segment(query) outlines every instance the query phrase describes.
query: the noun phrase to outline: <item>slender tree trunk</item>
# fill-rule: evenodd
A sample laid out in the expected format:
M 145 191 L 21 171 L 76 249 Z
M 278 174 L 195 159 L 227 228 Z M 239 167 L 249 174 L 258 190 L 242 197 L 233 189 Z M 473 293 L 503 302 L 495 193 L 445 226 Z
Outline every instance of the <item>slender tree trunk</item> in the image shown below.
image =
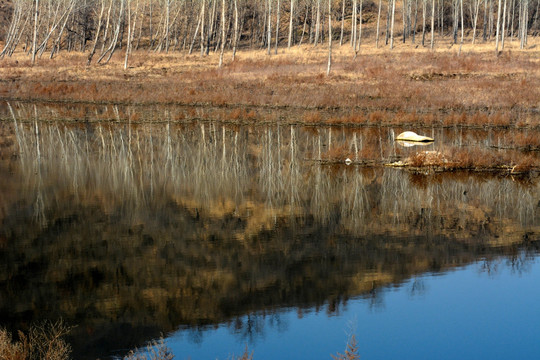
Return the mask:
M 341 23 L 340 41 L 340 45 L 341 47 L 343 43 L 344 29 L 345 10 L 345 0 L 343 0 L 342 3 Z
M 217 0 L 214 0 L 212 7 L 212 11 L 209 18 L 209 26 L 208 33 L 206 37 L 206 42 L 205 51 L 206 55 L 209 55 L 210 49 L 210 45 L 212 38 L 214 34 L 215 19 L 216 13 Z
M 392 7 L 391 4 L 393 0 L 388 0 L 387 13 L 386 20 L 385 39 L 385 45 L 388 45 L 390 37 L 390 29 L 391 15 L 391 11 Z
M 271 38 L 272 34 L 271 27 L 271 17 L 272 9 L 271 4 L 272 6 L 272 0 L 268 0 L 268 15 L 267 34 L 267 55 L 271 55 L 271 42 L 272 44 Z
M 233 48 L 232 61 L 236 60 L 235 59 L 239 37 L 239 31 L 238 24 L 239 20 L 238 7 L 237 0 L 234 0 L 234 10 L 235 16 L 234 35 L 234 41 Z
M 382 4 L 382 0 L 379 0 L 378 13 L 377 19 L 376 34 L 376 48 L 380 47 L 379 46 L 380 28 L 380 21 Z
M 332 6 L 332 0 L 328 0 L 328 32 L 329 53 L 328 55 L 327 76 L 330 75 L 332 62 L 332 23 L 331 19 L 332 9 L 331 4 Z
M 484 8 L 483 27 L 483 40 L 484 42 L 487 41 L 488 20 L 488 15 L 487 11 L 488 7 L 488 0 L 484 0 Z
M 355 50 L 355 56 L 356 58 L 356 53 L 360 50 L 362 37 L 362 32 L 363 14 L 363 0 L 360 0 L 359 22 L 358 37 L 357 46 L 358 48 L 356 52 Z
M 290 10 L 289 27 L 288 44 L 288 48 L 289 50 L 292 44 L 293 27 L 294 11 L 294 7 L 295 1 L 293 0 L 291 0 L 290 5 Z
M 463 6 L 463 0 L 460 0 L 460 4 L 461 20 L 461 33 L 460 46 L 458 52 L 458 57 L 461 53 L 462 47 L 464 39 L 464 25 Z
M 320 8 L 321 0 L 317 0 L 317 6 L 316 25 L 315 34 L 314 45 L 317 46 L 319 41 L 320 34 L 321 28 L 321 13 Z
M 96 31 L 96 33 L 93 46 L 88 58 L 87 62 L 87 66 L 89 66 L 96 51 L 97 46 L 102 25 L 102 19 L 105 7 L 105 0 L 102 0 L 101 3 L 102 4 L 101 11 L 99 16 L 98 25 Z
M 477 23 L 479 11 L 479 8 L 481 0 L 473 0 L 475 1 L 473 5 L 474 6 L 473 21 L 473 30 L 472 43 L 474 46 L 475 42 L 477 29 Z
M 417 27 L 418 15 L 418 0 L 415 0 L 415 15 L 413 32 L 412 37 L 412 42 L 414 45 L 416 38 Z
M 497 21 L 496 30 L 496 40 L 495 49 L 497 54 L 498 54 L 499 48 L 499 36 L 500 26 L 501 8 L 501 0 L 499 0 L 498 3 Z
M 502 29 L 501 34 L 501 50 L 504 50 L 505 37 L 506 25 L 506 16 L 507 0 L 504 0 L 503 11 Z
M 304 36 L 306 31 L 308 16 L 309 11 L 309 7 L 310 6 L 306 5 L 306 14 L 304 19 L 304 23 L 303 25 L 301 37 L 298 45 L 300 46 L 302 44 Z
M 225 36 L 226 38 L 225 25 L 225 0 L 222 0 L 222 10 L 221 23 L 222 27 L 221 36 L 221 49 L 220 54 L 219 63 L 218 67 L 221 68 L 223 65 L 223 61 L 225 45 L 226 41 Z
M 356 51 L 356 47 L 357 21 L 357 0 L 353 0 L 352 16 L 351 23 L 351 37 L 350 42 L 351 40 L 351 46 L 353 49 L 353 51 Z
M 394 29 L 395 11 L 395 4 L 396 0 L 392 0 L 392 17 L 391 24 L 390 43 L 390 49 L 393 49 L 394 37 Z
M 514 33 L 514 27 L 515 9 L 516 5 L 515 4 L 515 0 L 512 0 L 512 6 L 511 4 L 512 12 L 511 19 L 511 23 L 510 27 L 511 27 L 510 37 L 510 41 L 513 41 Z
M 406 41 L 406 34 L 407 36 L 406 27 L 407 17 L 406 10 L 407 6 L 406 4 L 407 0 L 403 0 L 402 3 L 402 23 L 403 27 L 402 38 L 402 42 L 405 43 Z
M 127 8 L 128 28 L 128 36 L 127 40 L 125 57 L 124 66 L 124 70 L 127 70 L 128 66 L 128 61 L 130 49 L 131 39 L 132 30 L 131 25 L 131 0 L 127 0 Z
M 432 0 L 432 7 L 431 26 L 431 50 L 435 49 L 434 48 L 434 37 L 435 19 L 435 0 Z
M 528 0 L 523 0 L 522 7 L 522 9 L 520 17 L 521 21 L 520 22 L 521 26 L 519 27 L 521 28 L 520 33 L 521 34 L 520 39 L 520 49 L 524 49 L 525 48 L 527 44 L 528 28 L 528 9 L 529 5 Z
M 440 12 L 439 10 L 440 18 L 440 37 L 443 38 L 444 32 L 444 0 L 439 0 L 440 6 Z
M 197 40 L 199 30 L 201 25 L 201 15 L 199 12 L 199 14 L 195 31 L 193 36 L 192 39 L 188 53 L 189 54 L 191 55 L 195 44 L 196 38 Z
M 200 57 L 202 57 L 204 56 L 205 36 L 204 30 L 205 26 L 205 8 L 206 0 L 202 0 L 201 11 L 201 44 Z
M 489 0 L 489 21 L 488 38 L 490 39 L 492 38 L 494 22 L 493 17 L 493 0 Z
M 36 48 L 37 38 L 38 21 L 39 11 L 39 0 L 35 0 L 34 24 L 33 40 L 32 45 L 32 65 L 36 64 L 35 63 L 36 54 L 37 50 Z
M 110 0 L 109 6 L 106 23 L 104 32 L 102 44 L 100 54 L 101 55 L 104 53 L 108 35 L 110 23 L 111 18 L 110 18 L 113 2 L 113 0 Z
M 423 4 L 422 3 L 423 9 L 423 16 L 422 35 L 422 46 L 425 46 L 425 39 L 426 21 L 427 4 L 427 0 L 422 0 Z
M 166 0 L 166 4 L 165 25 L 165 30 L 163 39 L 164 41 L 165 52 L 167 53 L 169 52 L 170 36 L 170 8 L 171 0 Z
M 116 44 L 117 46 L 120 31 L 123 21 L 122 19 L 124 15 L 124 10 L 125 0 L 121 0 L 120 7 L 120 9 L 118 17 L 117 26 L 110 45 L 108 49 L 102 54 L 98 60 L 99 64 L 103 58 L 108 54 L 109 54 L 108 58 L 107 58 L 106 62 L 110 61 L 111 58 L 116 50 Z
M 277 0 L 276 17 L 276 31 L 275 48 L 275 52 L 276 56 L 278 52 L 279 36 L 280 19 L 280 15 L 281 5 L 280 0 Z
M 54 43 L 52 47 L 50 57 L 48 58 L 52 59 L 54 56 L 55 52 L 59 51 L 60 49 L 61 38 L 62 38 L 65 28 L 69 19 L 72 15 L 70 14 L 67 15 L 69 16 L 66 16 L 63 24 L 61 29 L 60 30 L 55 42 Z

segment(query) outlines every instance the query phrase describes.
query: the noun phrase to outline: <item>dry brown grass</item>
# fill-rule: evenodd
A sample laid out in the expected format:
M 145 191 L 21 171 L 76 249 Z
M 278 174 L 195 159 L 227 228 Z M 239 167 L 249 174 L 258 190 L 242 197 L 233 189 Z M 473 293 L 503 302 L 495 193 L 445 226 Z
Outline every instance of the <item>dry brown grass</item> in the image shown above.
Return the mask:
M 495 152 L 487 149 L 475 148 L 459 148 L 455 147 L 444 151 L 420 151 L 407 158 L 403 163 L 403 166 L 414 169 L 431 169 L 441 171 L 451 171 L 462 170 L 507 172 L 513 174 L 526 174 L 540 171 L 540 164 L 537 157 L 533 155 L 504 153 Z
M 66 360 L 70 358 L 71 350 L 71 346 L 64 341 L 64 337 L 70 332 L 71 328 L 66 325 L 63 321 L 51 322 L 46 321 L 41 324 L 32 326 L 27 334 L 19 331 L 18 335 L 19 341 L 13 341 L 12 335 L 4 329 L 0 329 L 0 359 L 5 360 L 39 360 L 43 359 L 52 360 Z
M 164 340 L 160 339 L 159 341 L 153 341 L 148 344 L 145 349 L 137 349 L 134 351 L 130 351 L 129 354 L 124 357 L 124 360 L 170 360 L 174 359 L 174 356 L 170 349 L 167 347 Z
M 349 46 L 335 47 L 333 73 L 325 77 L 327 47 L 300 46 L 289 51 L 282 49 L 278 55 L 267 56 L 263 50 L 242 50 L 234 62 L 228 61 L 222 69 L 217 68 L 218 54 L 205 57 L 175 53 L 165 55 L 142 51 L 134 53 L 130 61 L 131 67 L 125 72 L 122 67 L 123 55 L 118 51 L 109 64 L 84 67 L 86 54 L 62 53 L 54 60 L 42 59 L 33 68 L 26 54 L 16 53 L 14 57 L 0 60 L 0 97 L 7 99 L 48 100 L 108 103 L 210 104 L 218 106 L 244 105 L 274 107 L 294 107 L 314 110 L 338 108 L 343 112 L 327 117 L 322 116 L 321 121 L 331 123 L 377 123 L 382 119 L 390 123 L 459 124 L 504 126 L 519 120 L 503 115 L 511 110 L 526 113 L 537 106 L 540 95 L 540 81 L 539 50 L 535 47 L 522 51 L 515 50 L 516 44 L 509 44 L 507 50 L 497 57 L 489 46 L 478 45 L 473 48 L 465 43 L 461 56 L 457 56 L 457 49 L 439 41 L 436 51 L 417 49 L 409 44 L 399 44 L 391 51 L 385 47 L 377 49 L 371 44 L 363 46 L 355 61 Z M 501 115 L 489 115 L 486 108 L 494 113 L 502 109 Z M 434 111 L 444 115 L 441 119 L 430 114 Z M 313 122 L 317 118 L 309 115 L 306 122 Z M 360 114 L 353 109 L 367 109 Z M 530 121 L 538 123 L 537 114 Z

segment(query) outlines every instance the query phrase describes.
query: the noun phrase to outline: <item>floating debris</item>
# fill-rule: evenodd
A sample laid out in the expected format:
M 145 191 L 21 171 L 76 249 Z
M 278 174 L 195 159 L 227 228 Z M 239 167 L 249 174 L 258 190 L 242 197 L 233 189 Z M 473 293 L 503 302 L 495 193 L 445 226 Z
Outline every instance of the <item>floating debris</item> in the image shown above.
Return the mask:
M 348 157 L 345 161 L 345 163 L 347 166 L 352 164 L 352 160 L 349 158 Z
M 401 141 L 411 143 L 430 143 L 434 141 L 434 139 L 426 136 L 416 134 L 415 132 L 409 131 L 405 131 L 397 136 L 395 140 L 397 141 Z

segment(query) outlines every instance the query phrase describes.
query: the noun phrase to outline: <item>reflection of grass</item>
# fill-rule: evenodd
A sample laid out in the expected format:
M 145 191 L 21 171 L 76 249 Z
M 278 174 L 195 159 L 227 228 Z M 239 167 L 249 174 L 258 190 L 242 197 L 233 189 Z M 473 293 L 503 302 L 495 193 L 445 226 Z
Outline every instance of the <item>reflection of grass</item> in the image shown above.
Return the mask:
M 358 344 L 355 335 L 353 334 L 348 341 L 346 349 L 344 353 L 337 353 L 337 355 L 332 355 L 333 360 L 359 360 L 360 356 L 358 352 Z
M 174 359 L 174 356 L 170 349 L 167 347 L 163 339 L 158 340 L 160 341 L 153 341 L 148 344 L 145 349 L 140 350 L 130 351 L 124 358 L 124 360 L 170 360 Z

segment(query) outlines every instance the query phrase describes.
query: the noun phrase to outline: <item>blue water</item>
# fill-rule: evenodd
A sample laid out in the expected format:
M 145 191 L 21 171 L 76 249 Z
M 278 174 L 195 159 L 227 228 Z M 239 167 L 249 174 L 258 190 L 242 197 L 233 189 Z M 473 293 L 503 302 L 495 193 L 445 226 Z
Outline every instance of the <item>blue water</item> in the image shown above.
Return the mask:
M 236 332 L 233 325 L 224 325 L 197 333 L 181 330 L 169 336 L 165 341 L 178 359 L 225 359 L 241 355 L 247 345 L 255 360 L 276 359 L 331 359 L 331 354 L 343 353 L 349 336 L 355 334 L 359 347 L 359 354 L 364 359 L 540 359 L 540 265 L 537 259 L 529 259 L 517 269 L 510 266 L 506 260 L 497 260 L 488 272 L 481 262 L 443 274 L 428 274 L 414 278 L 398 287 L 387 288 L 372 298 L 362 298 L 350 300 L 336 311 L 330 313 L 327 308 L 306 310 L 288 309 L 272 314 L 254 314 L 250 316 L 256 331 L 250 335 Z M 245 324 L 250 319 L 243 317 L 241 321 Z

